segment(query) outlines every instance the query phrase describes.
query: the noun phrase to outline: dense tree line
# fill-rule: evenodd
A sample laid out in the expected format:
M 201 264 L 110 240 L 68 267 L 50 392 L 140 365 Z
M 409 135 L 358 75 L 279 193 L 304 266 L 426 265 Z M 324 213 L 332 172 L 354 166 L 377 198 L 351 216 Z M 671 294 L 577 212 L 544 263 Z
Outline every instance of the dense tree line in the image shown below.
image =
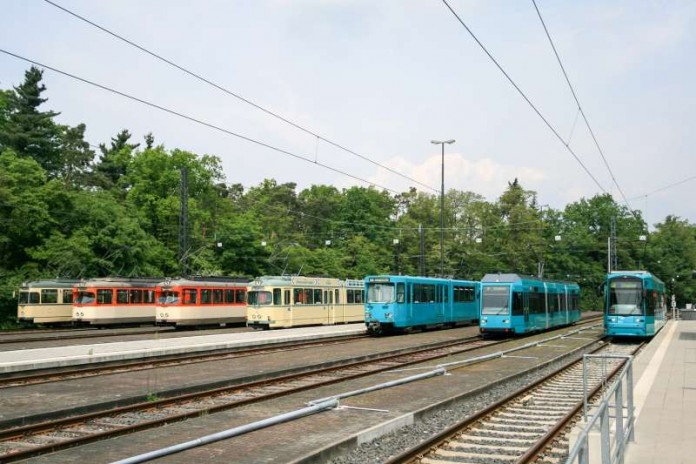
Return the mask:
M 439 196 L 412 190 L 394 196 L 371 187 L 353 187 L 341 190 L 329 185 L 314 185 L 298 192 L 295 183 L 279 184 L 271 178 L 249 189 L 225 179 L 219 158 L 166 148 L 149 133 L 141 144 L 133 140 L 128 130 L 122 130 L 95 152 L 85 138 L 85 123 L 72 127 L 56 123 L 57 113 L 46 109 L 41 69 L 32 68 L 26 72 L 23 83 L 9 90 L 0 90 L 0 321 L 13 318 L 17 306 L 12 293 L 22 281 L 52 277 L 139 276 L 176 276 L 185 268 L 196 274 L 254 276 L 283 273 L 358 278 L 377 273 L 440 275 Z M 538 204 L 536 194 L 514 179 L 494 203 L 475 193 L 449 190 L 445 198 L 444 275 L 478 280 L 487 272 L 515 272 L 576 281 L 582 285 L 584 309 L 600 307 L 599 289 L 607 268 L 607 245 L 612 217 L 616 218 L 619 269 L 648 269 L 661 277 L 676 294 L 680 304 L 696 300 L 696 286 L 691 279 L 696 265 L 696 226 L 670 215 L 646 238 L 647 227 L 639 212 L 632 212 L 604 194 L 567 205 L 562 212 Z M 180 171 L 188 168 L 189 247 L 179 256 Z

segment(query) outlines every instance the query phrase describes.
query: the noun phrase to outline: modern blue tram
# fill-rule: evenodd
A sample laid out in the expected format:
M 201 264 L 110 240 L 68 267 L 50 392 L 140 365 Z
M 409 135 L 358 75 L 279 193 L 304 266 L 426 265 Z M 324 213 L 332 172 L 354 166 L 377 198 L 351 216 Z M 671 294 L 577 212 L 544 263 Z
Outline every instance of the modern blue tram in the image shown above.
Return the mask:
M 604 322 L 606 335 L 634 337 L 650 337 L 654 335 L 666 324 L 666 309 L 665 286 L 661 280 L 649 272 L 643 271 L 615 271 L 608 274 L 606 278 L 604 292 L 605 303 Z
M 545 330 L 560 326 L 570 325 L 580 319 L 579 295 L 581 290 L 576 283 L 555 281 L 514 274 L 486 274 L 481 281 L 481 308 L 480 331 L 483 334 L 493 333 L 520 334 Z
M 479 318 L 480 283 L 475 281 L 394 275 L 380 275 L 365 277 L 365 321 L 369 334 L 383 334 L 402 331 L 409 329 L 423 329 L 432 327 L 451 326 L 462 323 L 475 323 Z

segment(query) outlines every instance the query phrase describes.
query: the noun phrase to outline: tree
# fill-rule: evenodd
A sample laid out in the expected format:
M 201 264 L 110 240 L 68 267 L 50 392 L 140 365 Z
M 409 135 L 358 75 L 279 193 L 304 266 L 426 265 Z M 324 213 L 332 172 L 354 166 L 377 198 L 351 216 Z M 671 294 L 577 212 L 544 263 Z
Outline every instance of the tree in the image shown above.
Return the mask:
M 82 187 L 87 185 L 88 170 L 95 155 L 89 144 L 84 138 L 86 127 L 84 123 L 77 126 L 73 127 L 63 125 L 59 126 L 59 135 L 61 156 L 62 162 L 59 168 L 59 173 L 63 180 L 65 187 Z
M 678 307 L 683 308 L 686 303 L 696 302 L 696 283 L 692 278 L 692 274 L 696 267 L 696 226 L 692 225 L 678 217 L 669 215 L 662 223 L 656 224 L 656 231 L 649 235 L 647 250 L 646 263 L 647 269 L 665 282 L 668 292 L 675 295 Z
M 2 106 L 5 108 L 0 110 L 4 114 L 0 119 L 0 149 L 9 148 L 19 155 L 32 158 L 44 168 L 50 177 L 57 175 L 60 169 L 61 159 L 59 146 L 60 136 L 60 130 L 52 119 L 60 113 L 49 111 L 42 112 L 38 108 L 48 100 L 40 95 L 47 89 L 42 82 L 43 72 L 37 68 L 32 66 L 25 74 L 24 82 L 10 91 L 4 93 Z
M 95 167 L 92 181 L 93 185 L 109 190 L 120 184 L 122 179 L 126 174 L 129 165 L 132 160 L 134 151 L 139 147 L 139 144 L 132 144 L 128 142 L 131 137 L 131 133 L 126 129 L 124 129 L 112 138 L 110 148 L 103 144 L 99 145 L 101 153 L 100 157 Z M 128 185 L 120 185 L 121 189 L 126 189 Z

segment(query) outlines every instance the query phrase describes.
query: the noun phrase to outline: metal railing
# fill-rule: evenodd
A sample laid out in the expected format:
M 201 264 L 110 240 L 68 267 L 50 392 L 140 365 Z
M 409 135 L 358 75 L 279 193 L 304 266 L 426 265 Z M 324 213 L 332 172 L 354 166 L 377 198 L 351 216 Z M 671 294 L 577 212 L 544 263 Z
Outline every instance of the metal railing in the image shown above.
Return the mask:
M 579 435 L 566 460 L 566 464 L 590 464 L 590 434 L 592 430 L 598 428 L 600 433 L 600 455 L 602 464 L 623 464 L 626 447 L 629 441 L 634 441 L 634 427 L 635 423 L 633 395 L 633 356 L 627 355 L 600 355 L 584 354 L 583 359 L 583 418 L 586 423 Z M 588 364 L 593 358 L 600 359 L 605 367 L 610 359 L 622 359 L 626 361 L 621 373 L 617 376 L 612 385 L 605 388 L 600 403 L 594 406 L 595 412 L 588 421 L 589 402 L 588 393 Z M 624 405 L 624 390 L 626 394 L 626 400 Z M 607 382 L 605 376 L 603 382 Z

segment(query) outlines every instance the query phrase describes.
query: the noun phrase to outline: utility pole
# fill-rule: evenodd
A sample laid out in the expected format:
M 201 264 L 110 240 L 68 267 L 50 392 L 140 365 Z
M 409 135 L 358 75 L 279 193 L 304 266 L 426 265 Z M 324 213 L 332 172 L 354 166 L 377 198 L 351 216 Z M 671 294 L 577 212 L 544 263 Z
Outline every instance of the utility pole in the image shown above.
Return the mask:
M 616 218 L 614 215 L 611 219 L 610 242 L 610 258 L 611 262 L 610 266 L 610 270 L 617 270 L 618 268 L 617 245 Z
M 419 229 L 420 247 L 420 255 L 419 259 L 420 275 L 425 277 L 425 243 L 424 232 L 421 224 L 419 224 L 418 231 Z
M 444 188 L 444 144 L 451 144 L 456 141 L 453 139 L 450 140 L 440 141 L 432 140 L 431 144 L 441 145 L 442 150 L 441 161 L 441 180 L 440 203 L 440 277 L 444 278 L 444 209 L 445 201 L 444 197 L 445 193 Z
M 178 255 L 182 275 L 188 275 L 187 257 L 188 249 L 188 171 L 185 167 L 181 169 L 180 180 L 180 204 L 179 227 L 179 257 Z

